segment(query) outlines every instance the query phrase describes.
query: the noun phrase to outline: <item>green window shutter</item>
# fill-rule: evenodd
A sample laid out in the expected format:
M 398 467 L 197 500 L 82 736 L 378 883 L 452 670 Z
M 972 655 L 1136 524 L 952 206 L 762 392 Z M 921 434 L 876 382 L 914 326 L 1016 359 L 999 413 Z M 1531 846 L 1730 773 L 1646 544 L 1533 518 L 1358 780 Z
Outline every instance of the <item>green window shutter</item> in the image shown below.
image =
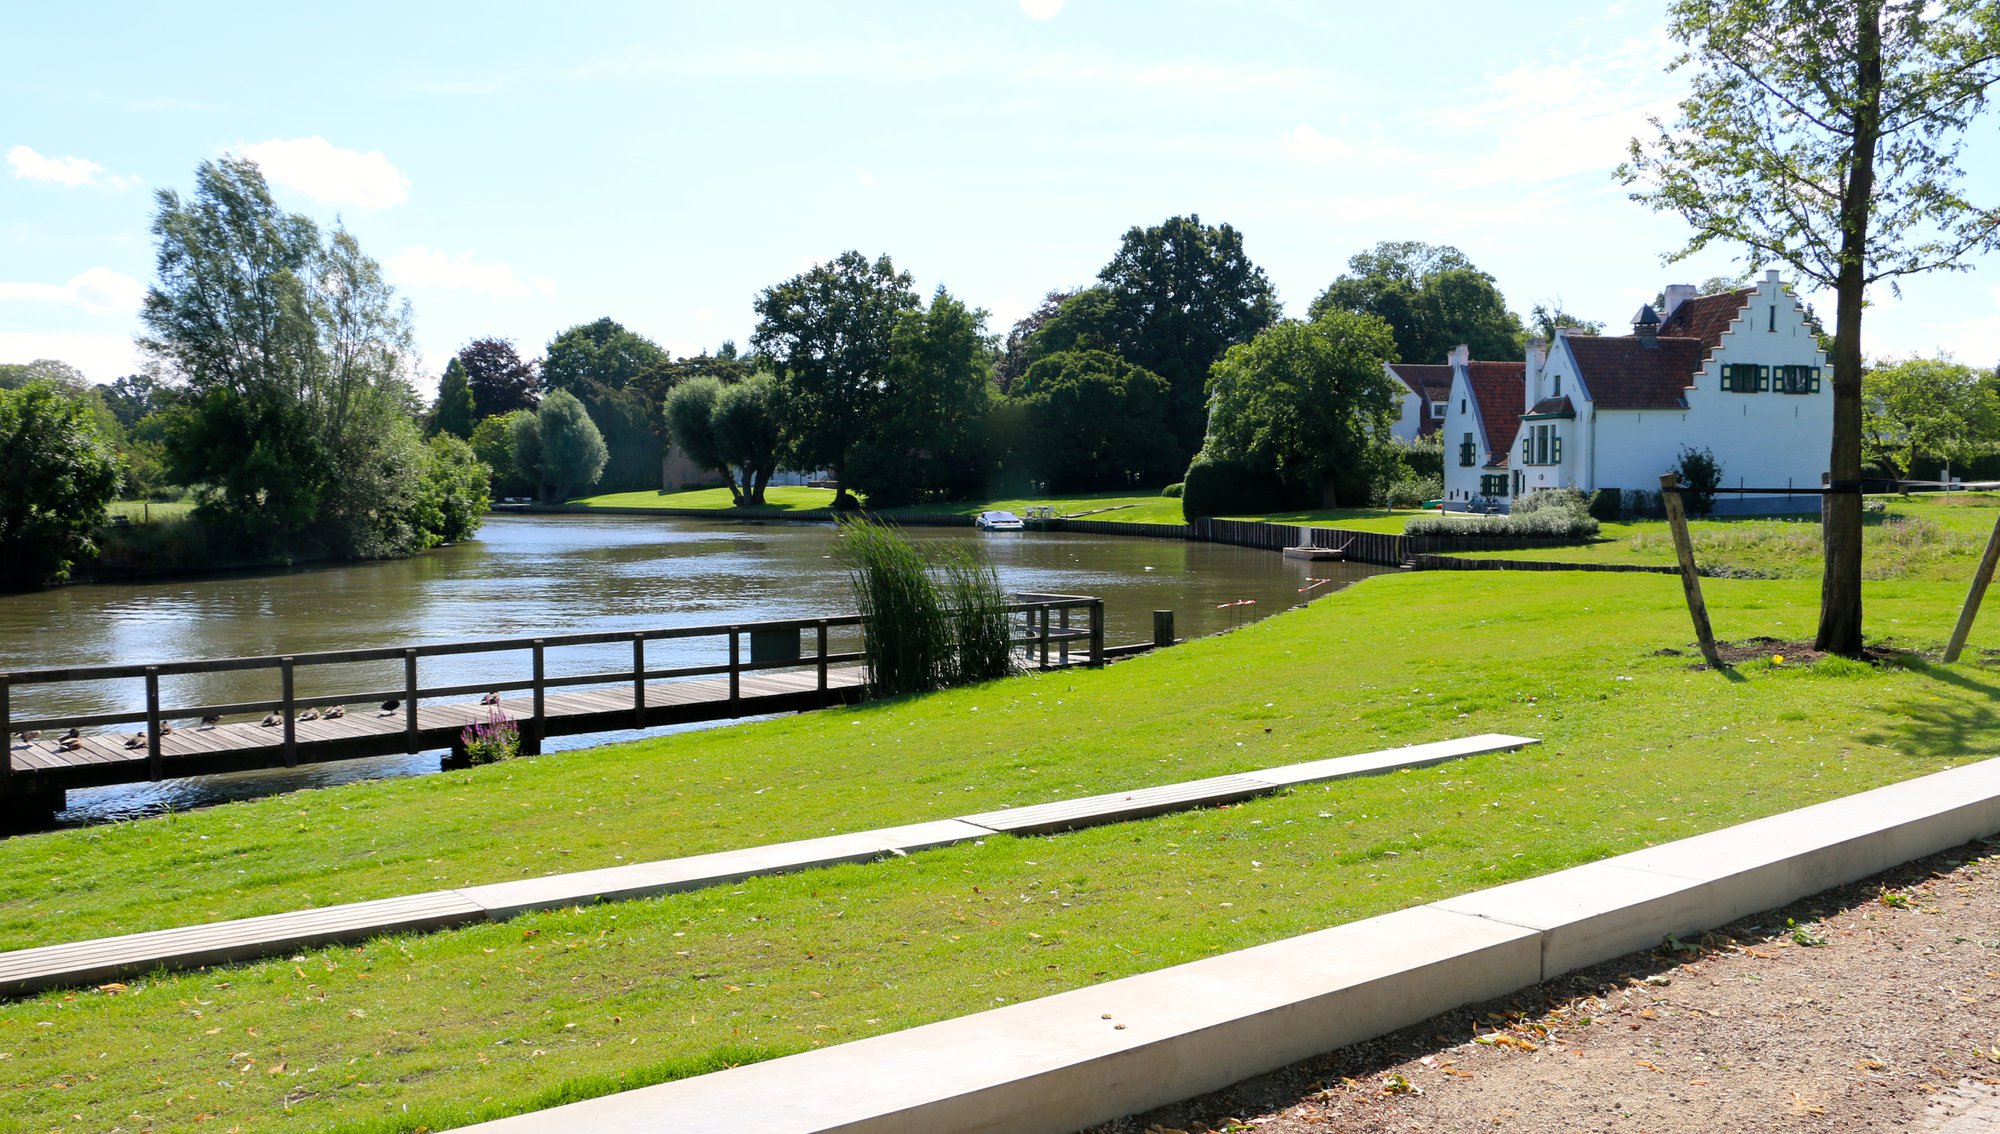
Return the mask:
M 1817 366 L 1810 369 L 1810 393 L 1820 393 L 1821 371 Z
M 1555 464 L 1561 463 L 1562 459 L 1562 440 L 1560 436 L 1551 436 L 1551 452 L 1550 463 Z
M 1756 391 L 1763 392 L 1770 389 L 1770 382 L 1771 368 L 1767 366 L 1757 366 Z

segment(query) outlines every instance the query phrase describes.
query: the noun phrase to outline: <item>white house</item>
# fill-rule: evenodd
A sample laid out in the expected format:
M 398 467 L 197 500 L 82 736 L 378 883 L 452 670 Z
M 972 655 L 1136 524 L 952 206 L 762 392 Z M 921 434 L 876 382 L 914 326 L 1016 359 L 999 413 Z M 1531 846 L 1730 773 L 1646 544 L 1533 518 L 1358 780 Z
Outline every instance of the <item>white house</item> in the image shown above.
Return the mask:
M 1436 433 L 1444 420 L 1453 369 L 1450 364 L 1389 363 L 1384 366 L 1385 372 L 1397 385 L 1401 393 L 1398 418 L 1391 428 L 1391 436 L 1406 443 Z
M 1831 381 L 1803 309 L 1772 271 L 1756 287 L 1697 298 L 1685 284 L 1668 287 L 1662 315 L 1647 305 L 1635 317 L 1631 336 L 1605 336 L 1559 333 L 1552 344 L 1531 341 L 1515 394 L 1515 432 L 1496 429 L 1485 417 L 1499 413 L 1497 391 L 1482 391 L 1472 363 L 1455 360 L 1452 393 L 1445 423 L 1447 508 L 1482 496 L 1503 503 L 1540 488 L 1563 487 L 1657 490 L 1659 476 L 1676 465 L 1683 447 L 1711 449 L 1721 466 L 1723 486 L 1816 489 L 1826 468 L 1832 418 Z M 1817 507 L 1817 496 L 1787 498 L 1782 495 L 1717 497 L 1717 512 L 1807 511 Z M 1472 464 L 1453 443 L 1469 432 L 1480 435 Z M 1462 402 L 1470 411 L 1462 424 L 1456 416 Z
M 1490 501 L 1502 507 L 1514 496 L 1514 473 L 1510 471 L 1510 458 L 1522 420 L 1525 367 L 1523 362 L 1471 361 L 1466 345 L 1455 348 L 1447 364 L 1452 374 L 1440 432 L 1442 437 L 1447 510 L 1464 510 L 1475 501 Z

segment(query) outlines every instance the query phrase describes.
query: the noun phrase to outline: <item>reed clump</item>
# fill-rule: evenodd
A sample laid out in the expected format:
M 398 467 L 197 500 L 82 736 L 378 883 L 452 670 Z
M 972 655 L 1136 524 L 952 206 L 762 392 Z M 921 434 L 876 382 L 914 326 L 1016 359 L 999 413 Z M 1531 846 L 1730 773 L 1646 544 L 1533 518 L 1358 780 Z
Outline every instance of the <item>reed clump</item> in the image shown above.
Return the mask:
M 928 556 L 891 525 L 856 519 L 841 521 L 839 545 L 865 626 L 863 651 L 872 686 L 886 694 L 916 693 L 1003 676 L 1015 671 L 1007 600 L 992 565 L 965 547 L 942 547 Z

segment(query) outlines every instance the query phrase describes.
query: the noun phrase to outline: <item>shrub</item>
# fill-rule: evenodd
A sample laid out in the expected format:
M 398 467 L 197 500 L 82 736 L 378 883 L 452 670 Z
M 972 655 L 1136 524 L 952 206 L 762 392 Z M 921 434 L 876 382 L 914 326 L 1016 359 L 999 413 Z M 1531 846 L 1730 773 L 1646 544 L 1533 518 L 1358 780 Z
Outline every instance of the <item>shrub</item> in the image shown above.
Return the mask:
M 1620 490 L 1611 488 L 1599 488 L 1591 494 L 1588 506 L 1588 514 L 1602 522 L 1618 522 L 1622 517 L 1622 494 Z
M 1572 487 L 1532 490 L 1514 504 L 1511 510 L 1517 516 L 1553 511 L 1558 511 L 1575 515 L 1589 516 L 1588 503 L 1581 491 Z
M 500 762 L 518 756 L 521 748 L 520 732 L 517 724 L 496 706 L 489 709 L 487 721 L 468 726 L 462 730 L 459 739 L 467 764 L 475 766 Z
M 1286 507 L 1284 490 L 1275 477 L 1259 473 L 1237 462 L 1212 460 L 1199 455 L 1188 469 L 1181 499 L 1184 517 L 1189 521 L 1222 514 L 1275 511 Z
M 1596 536 L 1600 530 L 1598 521 L 1584 512 L 1560 507 L 1545 508 L 1501 516 L 1476 518 L 1460 515 L 1425 516 L 1414 518 L 1406 524 L 1404 534 L 1410 536 L 1472 536 L 1499 539 L 1518 537 L 1553 537 L 1583 539 Z
M 1403 476 L 1391 483 L 1386 490 L 1387 507 L 1408 509 L 1421 507 L 1425 501 L 1439 499 L 1444 495 L 1442 476 Z
M 1626 489 L 1622 494 L 1622 510 L 1625 514 L 1636 517 L 1648 517 L 1657 518 L 1663 514 L 1662 502 L 1659 492 L 1639 489 Z
M 1184 489 L 1184 482 L 1178 482 L 1165 486 L 1161 491 L 1161 496 L 1168 498 L 1178 498 L 1182 497 Z
M 1686 509 L 1690 515 L 1707 515 L 1712 511 L 1717 487 L 1721 483 L 1722 470 L 1712 451 L 1708 447 L 1696 448 L 1683 445 L 1674 471 Z

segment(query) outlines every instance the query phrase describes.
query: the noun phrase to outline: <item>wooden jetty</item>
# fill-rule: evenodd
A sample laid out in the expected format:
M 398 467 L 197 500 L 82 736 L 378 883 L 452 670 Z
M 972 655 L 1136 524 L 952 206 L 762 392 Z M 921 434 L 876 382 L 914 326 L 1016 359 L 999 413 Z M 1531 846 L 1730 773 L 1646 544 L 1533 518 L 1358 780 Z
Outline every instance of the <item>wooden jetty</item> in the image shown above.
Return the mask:
M 859 616 L 461 642 L 241 658 L 20 670 L 0 674 L 0 732 L 7 746 L 0 762 L 0 824 L 42 823 L 65 806 L 67 790 L 456 748 L 464 729 L 487 721 L 496 709 L 519 726 L 523 753 L 538 753 L 545 738 L 800 711 L 862 700 L 869 694 L 861 651 L 833 649 L 836 631 L 857 640 L 864 625 Z M 1014 642 L 1032 667 L 1104 664 L 1102 599 L 1040 594 L 1019 596 L 1009 609 L 1024 618 Z M 143 710 L 21 718 L 11 715 L 13 692 L 24 687 L 124 680 L 143 683 Z M 162 702 L 162 677 L 247 670 L 270 671 L 277 687 L 268 701 L 170 706 Z M 399 688 L 362 689 L 307 697 L 296 695 L 299 671 L 331 666 L 400 661 L 404 680 Z M 466 654 L 515 655 L 512 675 L 475 683 L 425 686 L 419 678 L 423 659 Z M 549 653 L 568 647 L 630 644 L 630 665 L 615 671 L 552 676 Z M 712 663 L 664 668 L 647 663 L 648 642 L 714 639 L 720 656 Z M 340 718 L 301 719 L 302 714 L 335 705 L 346 708 Z M 487 692 L 500 694 L 497 706 L 478 703 Z M 127 739 L 141 730 L 145 743 L 127 748 Z M 226 720 L 209 727 L 195 723 L 212 715 Z M 65 748 L 60 737 L 72 729 L 80 734 Z

